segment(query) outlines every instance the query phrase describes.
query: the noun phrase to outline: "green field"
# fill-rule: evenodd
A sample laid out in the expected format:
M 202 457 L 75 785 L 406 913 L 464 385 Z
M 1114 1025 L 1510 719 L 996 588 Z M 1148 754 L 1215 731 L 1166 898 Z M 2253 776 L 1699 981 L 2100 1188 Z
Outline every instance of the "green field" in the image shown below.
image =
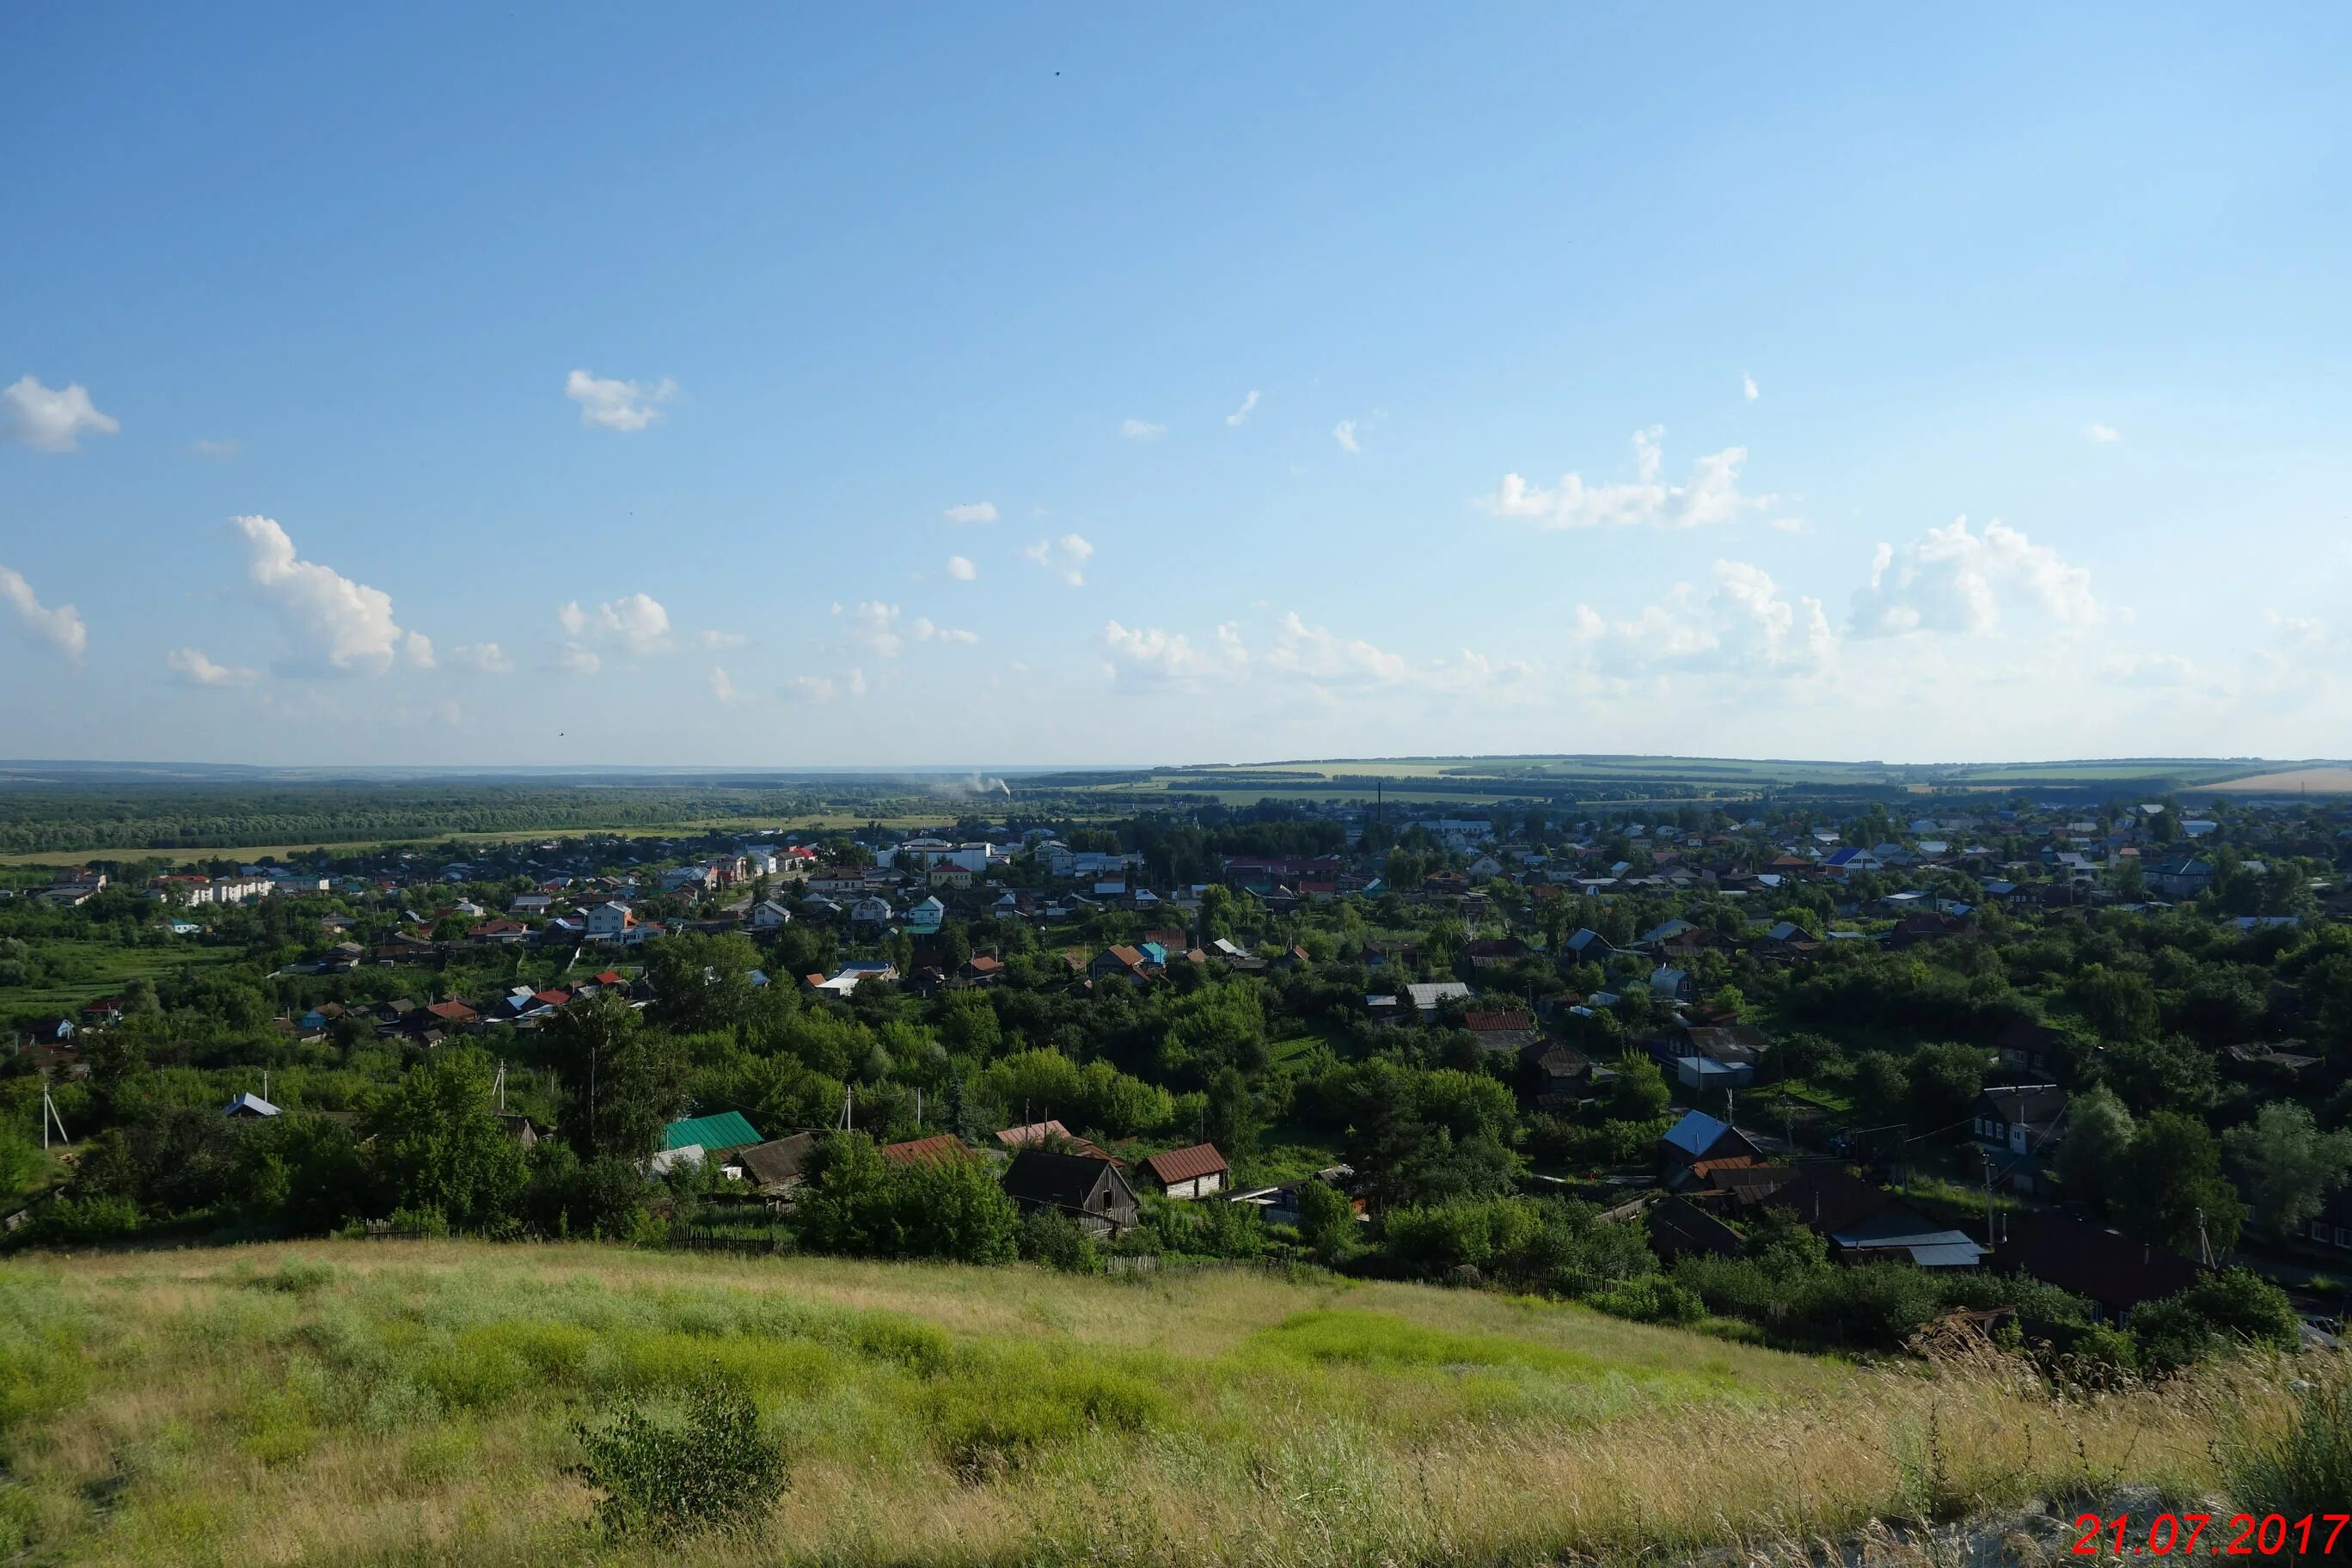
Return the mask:
M 120 1563 L 572 1563 L 1348 1564 L 1616 1561 L 1843 1535 L 1869 1521 L 2145 1481 L 2175 1495 L 2213 1489 L 2217 1420 L 2276 1420 L 2275 1376 L 2266 1366 L 2098 1400 L 2053 1402 L 2000 1378 L 1909 1366 L 1874 1371 L 1488 1293 L 1241 1271 L 1119 1280 L 1004 1268 L 670 1255 L 584 1245 L 329 1243 L 11 1260 L 0 1282 L 0 1555 Z M 574 1424 L 670 1410 L 678 1389 L 717 1366 L 751 1391 L 789 1472 L 756 1536 L 663 1548 L 593 1541 Z
M 190 939 L 175 939 L 169 947 L 127 946 L 102 941 L 42 938 L 37 945 L 41 961 L 64 972 L 36 985 L 0 987 L 0 1011 L 73 1007 L 140 979 L 157 980 L 191 969 L 237 962 L 244 955 L 236 949 L 199 947 Z

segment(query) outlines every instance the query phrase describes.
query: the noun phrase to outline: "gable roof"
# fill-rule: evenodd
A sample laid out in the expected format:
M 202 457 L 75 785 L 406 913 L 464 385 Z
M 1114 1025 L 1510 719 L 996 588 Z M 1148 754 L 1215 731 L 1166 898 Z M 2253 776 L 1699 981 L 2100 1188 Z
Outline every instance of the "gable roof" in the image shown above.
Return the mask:
M 1067 1151 L 1097 1160 L 1116 1163 L 1113 1156 L 1088 1140 L 1071 1133 L 1059 1120 L 1055 1119 L 999 1131 L 995 1135 L 1000 1143 L 1010 1149 L 1032 1148 L 1051 1144 L 1066 1146 Z
M 1690 1110 L 1664 1134 L 1661 1141 L 1695 1160 L 1702 1156 L 1725 1133 L 1731 1130 L 1727 1124 L 1701 1111 Z
M 959 1138 L 949 1132 L 937 1135 L 884 1145 L 877 1152 L 885 1161 L 899 1165 L 937 1164 L 967 1158 L 971 1152 Z
M 1212 1174 L 1225 1173 L 1229 1168 L 1224 1159 L 1213 1145 L 1206 1142 L 1150 1156 L 1142 1163 L 1156 1182 L 1165 1186 Z
M 1116 1166 L 1104 1160 L 1026 1147 L 1015 1155 L 1003 1177 L 1003 1187 L 1009 1197 L 1075 1209 L 1083 1207 L 1087 1200 L 1107 1182 L 1117 1184 L 1123 1191 L 1126 1185 Z
M 667 1124 L 664 1131 L 664 1149 L 673 1151 L 696 1144 L 716 1154 L 761 1143 L 761 1138 L 741 1112 L 730 1110 L 700 1117 L 677 1120 Z
M 818 1146 L 817 1135 L 808 1131 L 739 1150 L 735 1155 L 754 1185 L 766 1186 L 794 1180 L 803 1176 L 807 1163 Z
M 2065 1112 L 2069 1100 L 2064 1090 L 2053 1085 L 2009 1085 L 1986 1087 L 1980 1099 L 2006 1122 L 2039 1127 L 2054 1121 Z

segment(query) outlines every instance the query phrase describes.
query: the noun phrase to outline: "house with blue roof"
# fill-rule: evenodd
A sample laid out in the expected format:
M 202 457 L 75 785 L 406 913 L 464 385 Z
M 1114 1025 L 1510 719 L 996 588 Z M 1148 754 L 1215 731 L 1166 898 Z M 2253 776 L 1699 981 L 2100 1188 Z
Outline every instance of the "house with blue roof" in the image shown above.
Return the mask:
M 1752 1141 L 1727 1122 L 1701 1111 L 1691 1110 L 1658 1139 L 1660 1166 L 1669 1173 L 1708 1160 L 1760 1156 L 1761 1152 Z

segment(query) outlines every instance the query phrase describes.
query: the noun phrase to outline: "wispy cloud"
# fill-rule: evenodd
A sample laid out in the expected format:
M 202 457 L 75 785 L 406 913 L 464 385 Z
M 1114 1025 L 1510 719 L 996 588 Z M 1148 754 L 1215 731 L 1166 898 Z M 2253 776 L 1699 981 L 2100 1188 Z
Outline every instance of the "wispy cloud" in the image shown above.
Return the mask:
M 2115 427 L 2103 422 L 2094 421 L 2084 426 L 2084 437 L 2095 444 L 2116 444 L 2123 439 L 2121 433 Z
M 120 421 L 96 409 L 86 388 L 77 382 L 60 390 L 47 387 L 35 376 L 28 374 L 0 392 L 0 436 L 37 450 L 56 453 L 73 452 L 83 435 L 111 435 L 120 431 Z
M 748 695 L 739 692 L 726 669 L 714 665 L 709 671 L 708 684 L 713 699 L 722 706 L 740 706 L 749 700 Z
M 165 663 L 184 684 L 204 687 L 228 688 L 247 686 L 258 678 L 255 669 L 218 665 L 195 647 L 184 647 L 167 653 Z
M 1058 542 L 1038 541 L 1024 548 L 1024 555 L 1041 568 L 1059 572 L 1069 587 L 1079 587 L 1085 584 L 1084 567 L 1094 552 L 1094 546 L 1082 536 L 1074 532 L 1063 535 Z
M 454 668 L 486 674 L 509 674 L 515 668 L 512 660 L 497 641 L 456 646 L 447 652 L 447 661 Z
M 662 417 L 660 405 L 675 401 L 678 395 L 678 385 L 667 376 L 652 383 L 596 377 L 583 368 L 571 371 L 565 384 L 565 395 L 580 405 L 580 420 L 584 426 L 625 432 L 640 432 Z
M 1239 406 L 1224 418 L 1228 426 L 1237 427 L 1246 423 L 1259 403 L 1261 395 L 1258 390 L 1254 389 L 1249 391 Z
M 241 442 L 232 439 L 197 439 L 189 443 L 188 449 L 190 455 L 214 460 L 229 460 L 241 454 Z
M 74 605 L 63 604 L 51 608 L 43 605 L 29 583 L 16 571 L 0 565 L 0 598 L 13 608 L 22 632 L 28 640 L 54 647 L 79 663 L 87 647 L 87 629 Z
M 942 513 L 944 520 L 952 523 L 987 523 L 996 521 L 1000 514 L 993 502 L 983 500 L 950 506 Z
M 1572 471 L 1553 489 L 1532 487 L 1517 473 L 1507 474 L 1485 505 L 1497 516 L 1530 519 L 1546 530 L 1633 526 L 1675 529 L 1726 524 L 1774 505 L 1777 496 L 1743 494 L 1738 488 L 1739 471 L 1748 453 L 1738 446 L 1698 458 L 1687 481 L 1677 486 L 1662 481 L 1664 426 L 1654 426 L 1633 436 L 1637 478 L 1630 482 L 1591 485 Z
M 1101 637 L 1108 658 L 1105 668 L 1116 678 L 1154 683 L 1196 684 L 1237 675 L 1244 671 L 1251 661 L 1238 628 L 1230 623 L 1218 626 L 1209 645 L 1194 646 L 1183 633 L 1172 633 L 1158 628 L 1129 628 L 1114 620 L 1107 622 Z
M 1154 441 L 1167 433 L 1168 426 L 1162 423 L 1130 417 L 1122 422 L 1119 432 L 1127 439 L 1140 441 Z
M 1357 434 L 1357 422 L 1352 419 L 1341 419 L 1335 426 L 1332 433 L 1335 440 L 1341 449 L 1350 454 L 1360 454 L 1361 449 Z
M 1742 381 L 1743 396 L 1746 401 L 1757 401 L 1760 396 L 1759 386 L 1752 374 L 1743 373 Z

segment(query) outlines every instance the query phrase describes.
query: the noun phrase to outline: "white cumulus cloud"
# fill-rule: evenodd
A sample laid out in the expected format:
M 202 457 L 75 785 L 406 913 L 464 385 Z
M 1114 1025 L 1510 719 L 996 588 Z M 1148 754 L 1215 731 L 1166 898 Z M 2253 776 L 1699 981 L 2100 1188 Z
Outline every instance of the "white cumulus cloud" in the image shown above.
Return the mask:
M 1360 454 L 1361 449 L 1357 435 L 1357 422 L 1352 419 L 1341 419 L 1335 426 L 1332 433 L 1336 442 L 1343 450 L 1350 454 Z
M 665 652 L 672 647 L 670 620 L 665 605 L 640 591 L 586 610 L 575 600 L 558 608 L 558 621 L 568 636 L 579 642 L 616 644 L 632 653 L 643 655 Z
M 2001 624 L 2003 597 L 2022 598 L 2060 627 L 2077 627 L 2099 623 L 2105 613 L 2092 591 L 2089 570 L 2065 562 L 2053 546 L 2033 544 L 2025 534 L 1995 520 L 1975 533 L 1962 516 L 1899 550 L 1883 542 L 1876 548 L 1869 586 L 1854 594 L 1851 628 L 1857 637 L 1900 636 L 1916 632 L 1991 633 Z
M 1837 637 L 1818 598 L 1785 598 L 1769 574 L 1753 563 L 1720 559 L 1713 563 L 1714 590 L 1704 594 L 1689 584 L 1676 584 L 1665 605 L 1646 606 L 1637 617 L 1614 626 L 1612 652 L 1622 662 L 1692 669 L 1800 671 L 1824 668 L 1837 652 Z
M 220 665 L 208 658 L 202 651 L 192 647 L 173 650 L 166 655 L 166 665 L 186 684 L 205 687 L 228 688 L 250 685 L 257 677 L 257 670 Z
M 951 579 L 961 582 L 970 582 L 975 580 L 977 574 L 975 565 L 970 559 L 960 555 L 949 557 L 946 565 L 947 574 Z
M 845 619 L 845 637 L 851 647 L 877 658 L 892 658 L 903 651 L 907 640 L 898 627 L 900 612 L 898 606 L 878 601 L 866 601 L 845 613 L 836 605 L 833 612 Z
M 1547 530 L 1636 526 L 1674 529 L 1726 524 L 1774 505 L 1777 496 L 1743 494 L 1738 486 L 1739 471 L 1748 455 L 1745 447 L 1732 447 L 1697 459 L 1688 479 L 1679 486 L 1663 481 L 1663 426 L 1654 426 L 1633 436 L 1637 477 L 1633 481 L 1591 485 L 1571 471 L 1553 489 L 1530 486 L 1518 473 L 1507 474 L 1485 505 L 1497 516 L 1530 519 Z
M 1240 426 L 1247 421 L 1259 403 L 1261 395 L 1258 390 L 1253 389 L 1248 392 L 1241 405 L 1224 419 L 1228 426 Z
M 1752 374 L 1744 374 L 1742 379 L 1743 396 L 1746 401 L 1756 401 L 1760 397 L 1759 386 Z
M 87 629 L 74 605 L 63 604 L 51 608 L 43 605 L 29 583 L 15 570 L 0 565 L 0 601 L 6 601 L 16 616 L 20 629 L 28 640 L 53 646 L 79 663 L 87 647 Z
M 2094 421 L 2084 426 L 2084 438 L 2095 444 L 2114 444 L 2122 441 L 2122 436 L 2117 429 L 2103 422 Z
M 272 610 L 296 652 L 291 668 L 384 673 L 397 661 L 429 668 L 435 664 L 430 639 L 397 626 L 389 595 L 358 583 L 319 563 L 300 559 L 288 532 L 271 518 L 249 514 L 230 521 L 247 548 L 248 579 Z
M 35 375 L 28 374 L 0 392 L 0 435 L 37 450 L 58 453 L 75 451 L 82 435 L 110 435 L 119 432 L 120 421 L 96 409 L 86 388 L 76 382 L 60 390 L 46 387 Z
M 828 679 L 803 674 L 793 678 L 784 684 L 781 694 L 788 700 L 815 703 L 830 702 L 835 695 L 835 683 Z
M 572 369 L 566 380 L 565 395 L 580 405 L 580 422 L 585 426 L 625 432 L 641 431 L 661 417 L 660 405 L 674 401 L 679 393 L 676 382 L 667 377 L 649 383 L 595 376 L 584 369 Z
M 944 520 L 952 523 L 985 523 L 996 521 L 999 516 L 998 509 L 992 501 L 982 501 L 949 506 L 942 513 Z

